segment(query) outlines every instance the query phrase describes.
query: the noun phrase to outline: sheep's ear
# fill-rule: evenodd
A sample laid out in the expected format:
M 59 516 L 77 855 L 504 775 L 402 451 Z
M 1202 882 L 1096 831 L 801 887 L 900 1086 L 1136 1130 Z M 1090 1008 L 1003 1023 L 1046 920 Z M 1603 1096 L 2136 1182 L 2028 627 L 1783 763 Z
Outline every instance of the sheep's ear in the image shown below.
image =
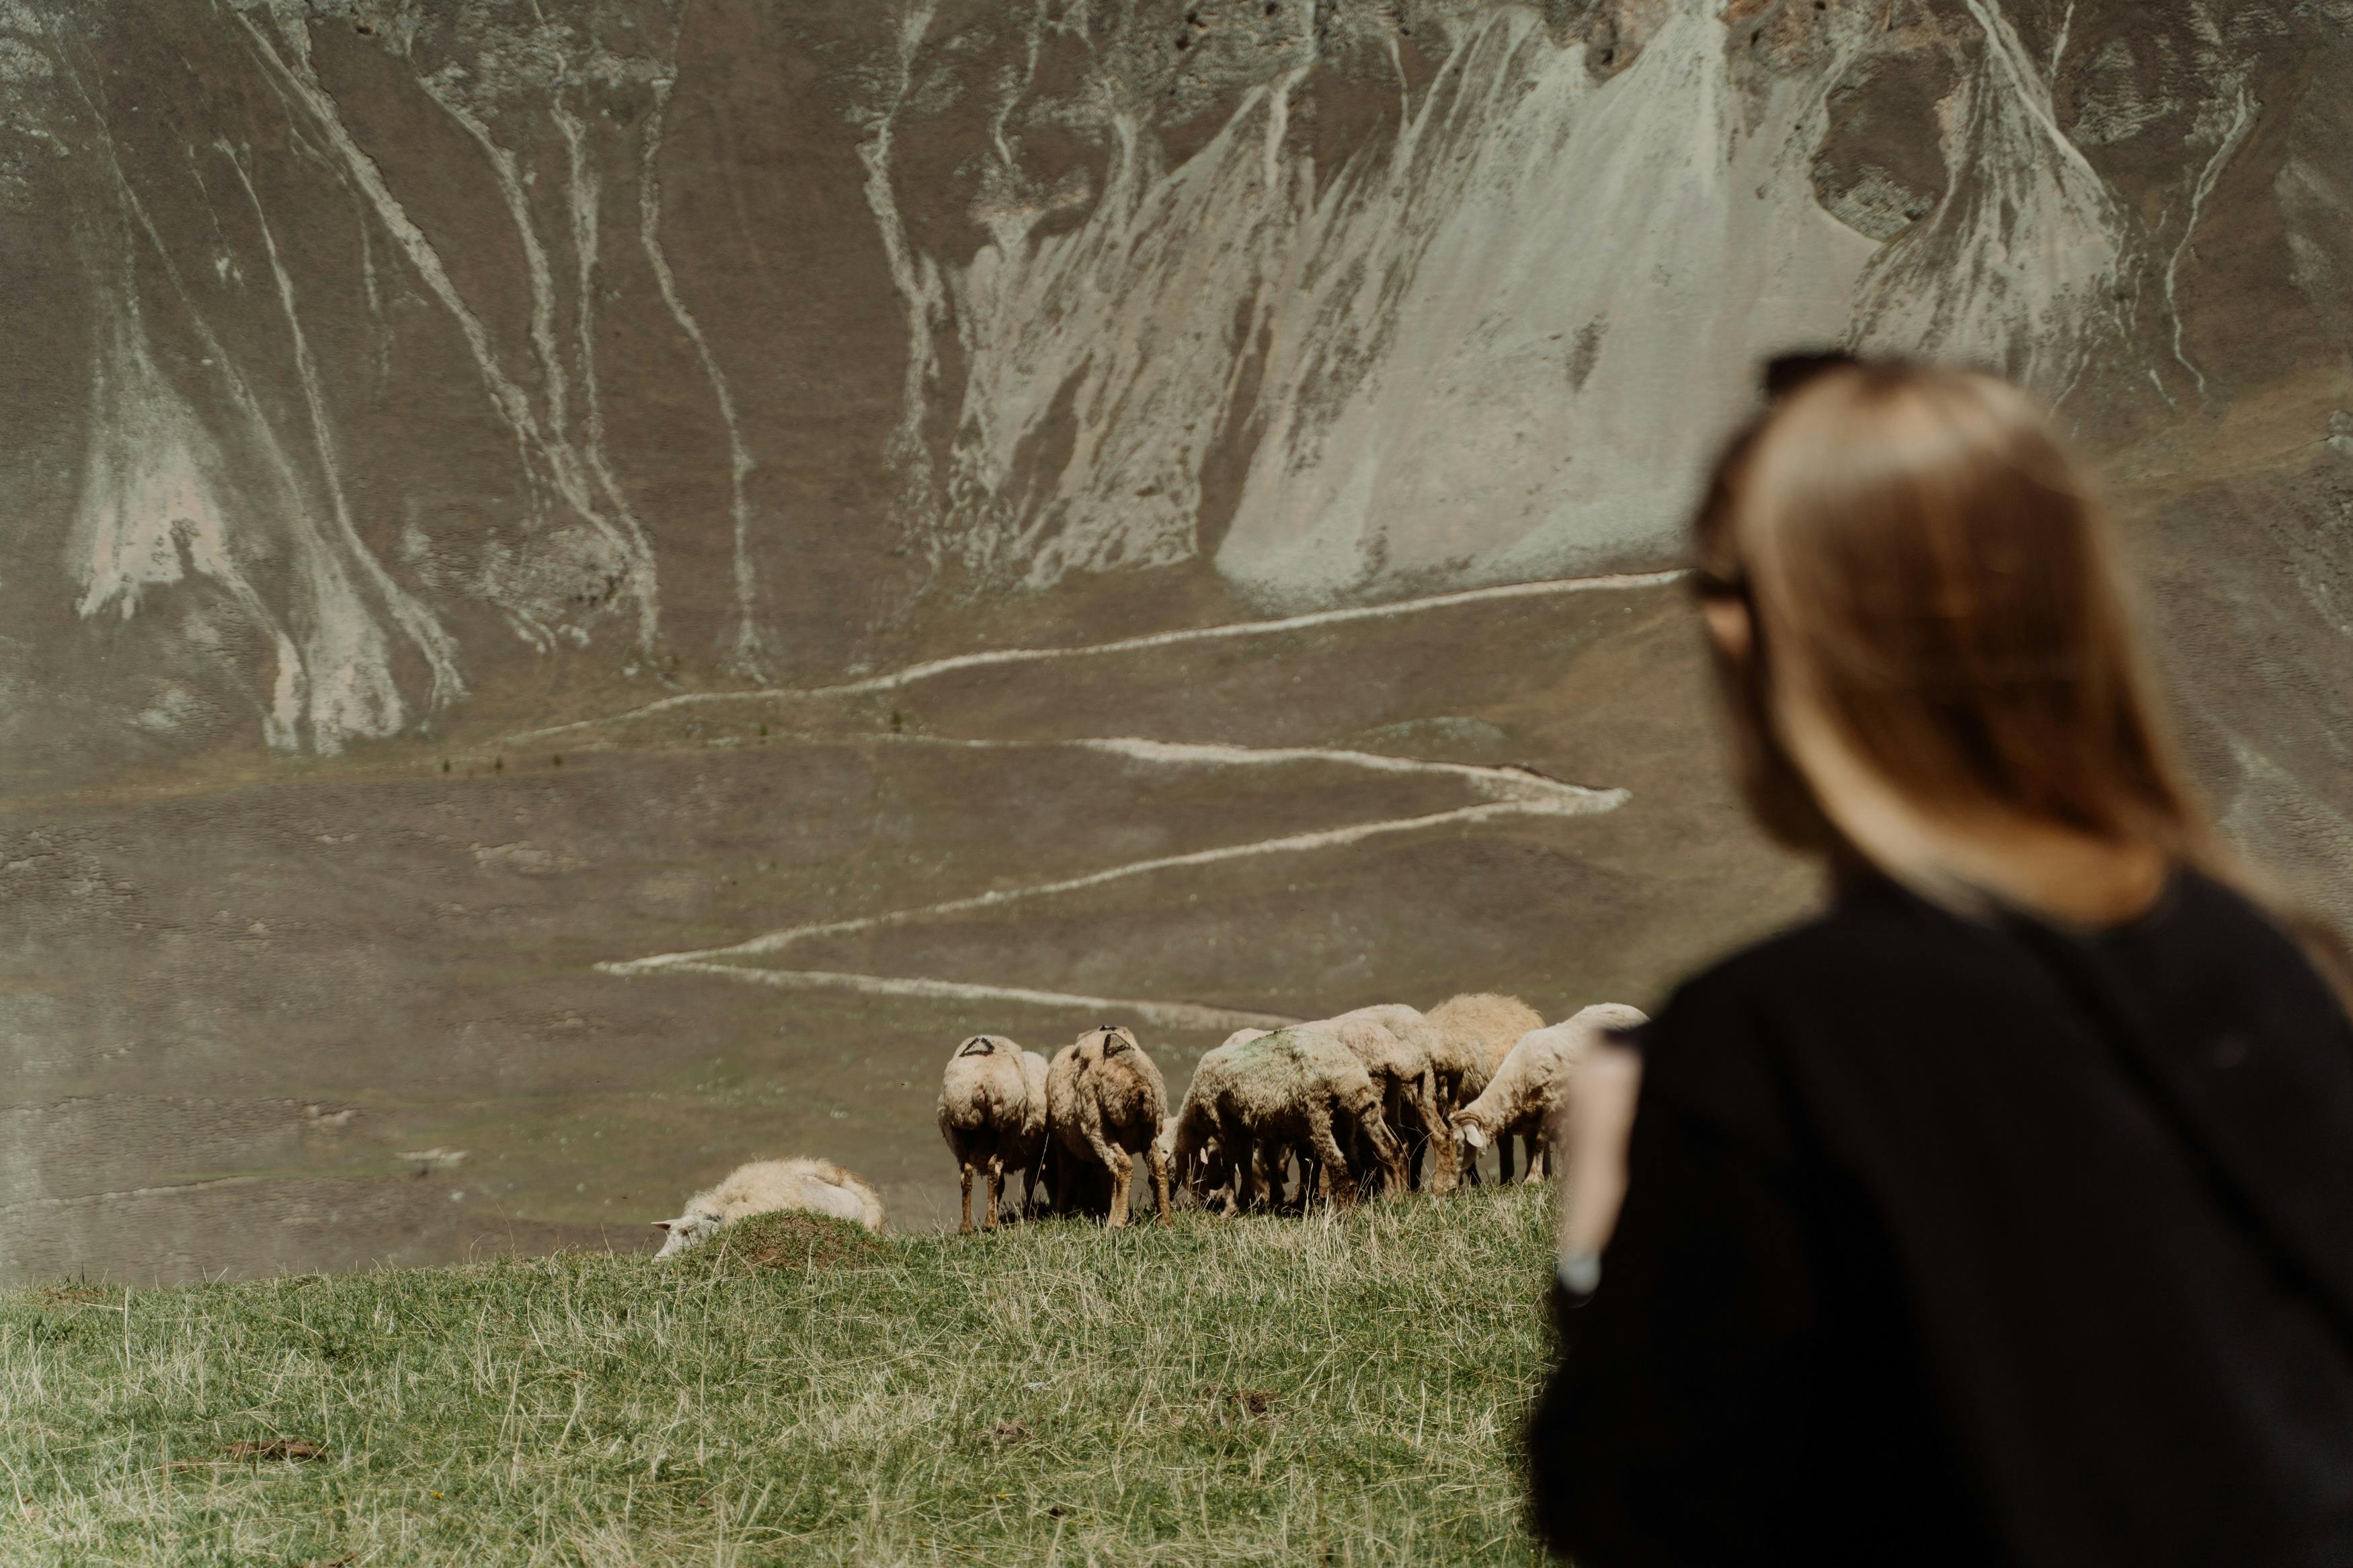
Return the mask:
M 966 1039 L 956 1053 L 959 1057 L 989 1055 L 994 1051 L 993 1042 L 987 1036 L 975 1036 Z
M 655 1221 L 650 1223 L 654 1227 L 667 1233 L 670 1230 L 675 1222 L 670 1221 Z
M 1103 1051 L 1106 1056 L 1117 1053 L 1129 1047 L 1129 1043 L 1117 1028 L 1104 1030 L 1103 1037 Z

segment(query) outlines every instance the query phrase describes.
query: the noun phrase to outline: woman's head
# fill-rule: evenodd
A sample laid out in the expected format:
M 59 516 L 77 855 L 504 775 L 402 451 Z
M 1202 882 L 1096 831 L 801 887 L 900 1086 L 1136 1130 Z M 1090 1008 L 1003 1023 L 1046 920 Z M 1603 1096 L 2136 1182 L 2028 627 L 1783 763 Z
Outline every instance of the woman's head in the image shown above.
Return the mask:
M 1939 896 L 1980 889 L 2044 902 L 2003 868 L 2024 853 L 2064 875 L 2052 847 L 2137 860 L 2207 859 L 2207 829 L 2179 775 L 2140 655 L 2105 521 L 2086 476 L 2022 393 L 1989 376 L 1915 364 L 1829 358 L 1778 364 L 1772 405 L 1735 440 L 1714 473 L 1695 524 L 1698 581 L 1735 710 L 1750 797 L 1767 828 L 1787 843 L 1861 858 Z

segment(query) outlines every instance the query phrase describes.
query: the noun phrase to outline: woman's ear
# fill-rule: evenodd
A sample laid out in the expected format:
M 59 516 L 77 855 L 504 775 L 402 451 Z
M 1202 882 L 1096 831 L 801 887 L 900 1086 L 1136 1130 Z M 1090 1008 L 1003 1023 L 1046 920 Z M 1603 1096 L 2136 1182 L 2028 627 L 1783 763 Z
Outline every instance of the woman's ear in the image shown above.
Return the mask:
M 1745 661 L 1751 653 L 1754 644 L 1754 629 L 1749 608 L 1743 600 L 1730 596 L 1706 598 L 1700 606 L 1710 637 L 1723 656 L 1736 661 Z

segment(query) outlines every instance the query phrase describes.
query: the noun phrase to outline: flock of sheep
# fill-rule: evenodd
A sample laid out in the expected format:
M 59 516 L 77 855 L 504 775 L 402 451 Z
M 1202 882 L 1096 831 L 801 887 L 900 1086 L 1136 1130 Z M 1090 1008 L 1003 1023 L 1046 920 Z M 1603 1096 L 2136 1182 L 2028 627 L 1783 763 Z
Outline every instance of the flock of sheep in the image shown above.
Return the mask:
M 1129 1223 L 1138 1160 L 1149 1173 L 1157 1214 L 1165 1223 L 1178 1200 L 1227 1213 L 1352 1201 L 1367 1192 L 1445 1191 L 1480 1180 L 1479 1152 L 1494 1143 L 1500 1181 L 1514 1179 L 1514 1140 L 1525 1150 L 1526 1180 L 1552 1168 L 1547 1133 L 1569 1072 L 1594 1037 L 1641 1025 L 1644 1015 L 1625 1005 L 1597 1004 L 1552 1026 L 1517 998 L 1482 993 L 1454 996 L 1426 1014 L 1401 1004 L 1373 1006 L 1274 1031 L 1242 1029 L 1201 1058 L 1181 1106 L 1171 1115 L 1163 1077 L 1129 1027 L 1107 1025 L 1086 1030 L 1050 1060 L 1001 1035 L 974 1035 L 960 1044 L 945 1067 L 937 1120 L 962 1174 L 962 1232 L 972 1232 L 975 1178 L 985 1182 L 982 1230 L 1018 1215 L 1092 1213 L 1114 1228 Z M 680 1218 L 663 1222 L 662 1258 L 700 1244 L 723 1226 L 753 1214 L 791 1209 L 833 1215 L 880 1230 L 882 1207 L 871 1186 L 828 1161 L 800 1159 L 751 1163 L 690 1201 Z M 1007 1177 L 1023 1176 L 1021 1204 L 1007 1213 Z
M 1478 1151 L 1494 1142 L 1503 1182 L 1514 1177 L 1513 1140 L 1524 1146 L 1529 1179 L 1550 1164 L 1546 1133 L 1568 1070 L 1594 1036 L 1642 1023 L 1638 1010 L 1611 1003 L 1592 1006 L 1553 1026 L 1517 998 L 1484 994 L 1455 996 L 1426 1014 L 1403 1005 L 1382 1005 L 1274 1031 L 1242 1029 L 1201 1058 L 1182 1105 L 1170 1115 L 1163 1079 L 1131 1029 L 1110 1025 L 1087 1030 L 1050 1062 L 1001 1036 L 972 1036 L 947 1063 L 938 1112 L 941 1130 L 961 1169 L 964 1232 L 972 1231 L 975 1177 L 986 1178 L 981 1229 L 999 1223 L 1008 1173 L 1023 1173 L 1022 1212 L 1092 1213 L 1115 1228 L 1129 1222 L 1138 1158 L 1150 1174 L 1157 1213 L 1165 1222 L 1177 1199 L 1231 1213 L 1327 1201 L 1344 1205 L 1364 1192 L 1449 1191 L 1463 1180 L 1479 1181 Z

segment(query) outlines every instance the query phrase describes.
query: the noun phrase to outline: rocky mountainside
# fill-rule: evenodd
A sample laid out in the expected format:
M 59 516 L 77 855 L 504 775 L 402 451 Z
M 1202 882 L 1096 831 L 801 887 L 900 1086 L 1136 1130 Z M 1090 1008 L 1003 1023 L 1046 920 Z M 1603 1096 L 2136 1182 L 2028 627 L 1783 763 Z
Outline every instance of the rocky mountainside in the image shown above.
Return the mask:
M 2034 386 L 2103 467 L 2150 593 L 2196 760 L 2235 838 L 2306 900 L 2353 918 L 2353 0 L 0 0 L 0 1003 L 11 1082 L 0 1276 L 82 1266 L 184 1272 L 457 1255 L 467 1241 L 422 1154 L 471 1148 L 463 1201 L 503 1194 L 512 1246 L 572 1237 L 657 1192 L 668 1202 L 757 1142 L 844 1158 L 922 1214 L 934 1045 L 987 1026 L 1044 1043 L 1131 1003 L 1196 1050 L 1225 1019 L 1498 985 L 1552 1006 L 1650 998 L 1680 968 L 1798 906 L 1804 882 L 1745 836 L 1716 763 L 1687 613 L 1662 585 L 1694 479 L 1767 351 L 1831 342 L 1977 361 Z
M 1071 0 L 13 0 L 0 10 L 8 245 L 5 606 L 8 741 L 20 763 L 240 743 L 326 752 L 435 722 L 515 670 L 565 656 L 659 681 L 783 679 L 839 669 L 902 637 L 984 642 L 998 600 L 1190 565 L 1244 599 L 1308 603 L 1666 560 L 1690 478 L 1764 349 L 1824 339 L 1972 358 L 2028 379 L 2102 447 L 2216 429 L 2247 398 L 2340 374 L 2348 341 L 2346 5 L 2133 0 L 1211 0 L 1138 5 Z M 2331 510 L 2262 542 L 2333 635 Z

